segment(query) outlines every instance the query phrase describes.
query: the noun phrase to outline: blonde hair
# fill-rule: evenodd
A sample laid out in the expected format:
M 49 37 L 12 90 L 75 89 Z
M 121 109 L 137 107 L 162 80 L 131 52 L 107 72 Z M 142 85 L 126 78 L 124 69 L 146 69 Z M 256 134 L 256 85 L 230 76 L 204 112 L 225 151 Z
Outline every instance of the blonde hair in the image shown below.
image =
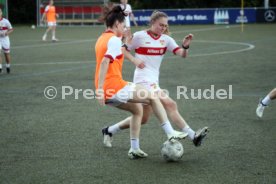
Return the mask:
M 157 20 L 164 17 L 164 18 L 168 18 L 168 15 L 166 13 L 156 10 L 152 13 L 152 14 L 150 18 L 150 26 L 154 24 Z M 164 34 L 170 35 L 168 34 L 170 34 L 168 26 L 167 28 L 164 32 Z

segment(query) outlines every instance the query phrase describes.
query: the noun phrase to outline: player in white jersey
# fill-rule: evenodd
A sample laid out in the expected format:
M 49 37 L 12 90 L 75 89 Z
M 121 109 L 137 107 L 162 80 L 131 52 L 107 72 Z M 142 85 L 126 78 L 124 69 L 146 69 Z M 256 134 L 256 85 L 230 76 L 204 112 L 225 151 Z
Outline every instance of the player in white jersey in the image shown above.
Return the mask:
M 134 16 L 132 12 L 132 9 L 130 4 L 128 4 L 128 0 L 123 0 L 119 1 L 122 3 L 120 5 L 123 10 L 124 8 L 124 13 L 128 14 L 127 15 L 126 17 L 125 15 L 125 25 L 128 30 L 130 30 L 131 25 L 130 22 L 131 19 L 136 27 L 137 25 L 137 24 L 135 20 Z
M 195 146 L 200 146 L 203 140 L 206 136 L 208 131 L 208 127 L 205 127 L 195 132 L 186 122 L 179 112 L 177 106 L 176 102 L 167 95 L 159 86 L 159 69 L 165 53 L 166 51 L 170 51 L 177 55 L 181 57 L 186 57 L 188 53 L 189 46 L 193 37 L 192 33 L 186 36 L 185 36 L 182 43 L 182 49 L 177 45 L 174 39 L 167 35 L 168 31 L 168 18 L 166 14 L 162 12 L 157 11 L 152 14 L 150 23 L 151 27 L 147 30 L 137 32 L 134 34 L 130 44 L 128 45 L 128 49 L 135 50 L 135 57 L 143 61 L 145 66 L 143 69 L 136 67 L 134 77 L 134 83 L 142 85 L 148 89 L 155 92 L 159 95 L 161 103 L 162 103 L 169 117 L 183 132 L 187 133 L 190 138 L 193 142 Z M 130 117 L 126 119 L 109 127 L 102 129 L 102 132 L 104 136 L 104 146 L 111 147 L 112 136 L 120 130 L 124 129 L 129 128 Z M 147 122 L 149 117 L 152 113 L 151 105 L 143 105 L 143 118 L 141 123 L 143 124 Z
M 3 50 L 5 56 L 6 64 L 6 69 L 7 73 L 10 73 L 10 65 L 11 61 L 10 52 L 10 44 L 9 35 L 12 33 L 13 29 L 11 23 L 6 19 L 2 17 L 2 10 L 0 7 L 0 53 Z M 2 71 L 2 57 L 0 57 L 0 74 Z

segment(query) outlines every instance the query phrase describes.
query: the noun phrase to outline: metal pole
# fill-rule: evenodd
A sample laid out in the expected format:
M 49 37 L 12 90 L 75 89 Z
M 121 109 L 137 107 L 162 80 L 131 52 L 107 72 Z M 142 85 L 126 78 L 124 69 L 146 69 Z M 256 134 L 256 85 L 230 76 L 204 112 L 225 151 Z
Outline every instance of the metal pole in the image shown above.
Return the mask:
M 6 0 L 6 17 L 8 20 L 8 1 Z
M 39 9 L 40 5 L 39 0 L 37 0 L 37 6 L 36 4 L 37 8 L 37 11 L 36 9 L 37 13 L 37 14 L 36 18 L 37 16 L 36 24 L 37 28 L 39 26 L 40 18 L 39 13 L 40 15 L 40 7 Z
M 245 31 L 244 30 L 244 0 L 241 0 L 241 20 L 242 18 L 241 23 L 241 32 Z
M 269 0 L 264 0 L 264 8 L 267 9 L 269 8 Z

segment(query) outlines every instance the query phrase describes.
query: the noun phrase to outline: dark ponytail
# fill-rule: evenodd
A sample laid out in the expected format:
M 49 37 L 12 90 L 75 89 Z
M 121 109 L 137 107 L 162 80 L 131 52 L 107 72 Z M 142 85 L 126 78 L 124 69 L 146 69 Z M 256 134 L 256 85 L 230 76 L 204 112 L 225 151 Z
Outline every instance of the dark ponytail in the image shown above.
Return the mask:
M 124 22 L 125 18 L 125 16 L 127 16 L 124 12 L 124 11 L 120 6 L 116 6 L 112 8 L 111 11 L 105 13 L 107 14 L 104 16 L 104 20 L 107 27 L 113 27 L 113 26 L 117 20 L 120 23 Z

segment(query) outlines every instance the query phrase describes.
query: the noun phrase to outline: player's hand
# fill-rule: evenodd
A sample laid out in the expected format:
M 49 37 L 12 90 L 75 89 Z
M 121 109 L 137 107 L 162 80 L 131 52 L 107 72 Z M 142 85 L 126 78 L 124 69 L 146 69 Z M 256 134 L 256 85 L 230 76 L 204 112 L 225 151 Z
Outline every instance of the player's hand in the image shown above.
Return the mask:
M 123 36 L 128 39 L 132 37 L 132 34 L 130 29 L 125 28 L 124 33 L 123 31 Z
M 96 90 L 96 98 L 98 101 L 100 105 L 105 106 L 105 105 L 104 90 L 100 88 Z
M 142 69 L 145 68 L 145 65 L 143 61 L 137 58 L 135 58 L 135 64 L 138 68 Z
M 194 36 L 192 35 L 194 34 L 188 34 L 188 35 L 184 37 L 182 44 L 184 47 L 189 47 L 190 44 Z

